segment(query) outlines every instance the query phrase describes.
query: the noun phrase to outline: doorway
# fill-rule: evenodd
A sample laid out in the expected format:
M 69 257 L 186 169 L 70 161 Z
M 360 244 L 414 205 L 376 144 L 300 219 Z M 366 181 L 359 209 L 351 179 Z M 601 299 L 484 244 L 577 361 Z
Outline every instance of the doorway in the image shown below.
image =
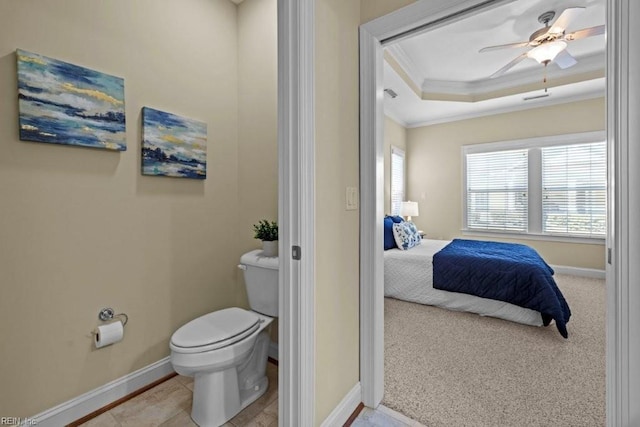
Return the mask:
M 375 407 L 381 402 L 384 390 L 383 299 L 382 220 L 383 216 L 380 165 L 383 157 L 382 144 L 382 76 L 383 44 L 405 37 L 410 33 L 426 28 L 440 26 L 509 2 L 505 1 L 460 1 L 450 2 L 433 0 L 416 3 L 361 27 L 361 184 L 362 188 L 361 239 L 361 378 L 364 405 Z M 620 169 L 621 153 L 629 143 L 626 131 L 629 124 L 619 105 L 627 90 L 624 72 L 620 72 L 620 63 L 628 52 L 628 30 L 621 18 L 628 5 L 610 0 L 607 5 L 607 49 L 610 53 L 607 59 L 607 112 L 608 171 L 610 196 L 608 201 L 609 221 L 607 235 L 607 415 L 608 425 L 624 425 L 629 419 L 629 390 L 628 386 L 629 364 L 629 308 L 621 303 L 620 295 L 629 295 L 629 278 L 623 274 L 629 267 L 629 250 L 621 246 L 620 237 L 628 234 L 628 218 L 623 212 L 622 217 L 611 215 L 619 210 L 626 196 L 617 189 L 612 192 L 614 181 L 623 187 L 629 183 L 628 171 Z

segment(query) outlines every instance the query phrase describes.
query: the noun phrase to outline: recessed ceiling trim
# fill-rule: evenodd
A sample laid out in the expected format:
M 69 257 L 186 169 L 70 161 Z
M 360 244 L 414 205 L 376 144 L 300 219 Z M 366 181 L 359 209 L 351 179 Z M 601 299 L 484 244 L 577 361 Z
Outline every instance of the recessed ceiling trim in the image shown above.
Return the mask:
M 493 109 L 489 109 L 463 114 L 457 114 L 452 116 L 440 117 L 434 119 L 407 124 L 405 128 L 416 128 L 476 118 L 536 108 L 542 108 L 550 106 L 599 98 L 604 96 L 604 88 L 601 90 L 596 90 L 572 96 L 559 98 L 553 98 L 553 96 L 525 101 L 520 104 L 515 106 L 511 105 Z M 385 114 L 391 115 L 385 111 Z
M 405 128 L 409 128 L 409 124 L 392 111 L 390 111 L 384 110 L 384 115 L 398 124 Z
M 418 88 L 422 87 L 426 79 L 415 64 L 413 60 L 409 57 L 403 48 L 398 43 L 385 48 L 385 56 L 390 55 L 394 59 L 407 75 L 415 85 Z
M 385 51 L 384 59 L 398 75 L 416 95 L 421 100 L 430 101 L 478 102 L 512 95 L 555 87 L 602 78 L 606 75 L 602 65 L 605 59 L 603 54 L 592 55 L 581 60 L 582 66 L 575 73 L 568 75 L 561 70 L 548 71 L 546 85 L 541 78 L 545 71 L 538 69 L 519 73 L 514 77 L 471 82 L 438 81 L 437 84 L 425 86 L 420 89 L 402 66 L 390 52 Z M 481 89 L 487 89 L 483 93 Z
M 601 78 L 605 77 L 605 70 L 599 70 L 567 76 L 561 76 L 553 78 L 548 77 L 546 84 L 541 80 L 526 83 L 521 85 L 503 88 L 489 92 L 479 93 L 461 94 L 449 92 L 422 92 L 421 99 L 425 100 L 440 101 L 478 102 L 528 92 L 567 85 Z
M 422 98 L 422 91 L 419 84 L 416 84 L 411 78 L 405 70 L 388 51 L 385 50 L 383 54 L 384 60 L 397 74 L 415 94 L 418 98 Z
M 478 80 L 469 82 L 434 80 L 423 79 L 421 87 L 423 93 L 442 93 L 462 95 L 478 94 L 518 87 L 536 82 L 541 81 L 545 71 L 543 65 L 522 71 L 504 75 L 499 78 Z M 579 62 L 568 71 L 559 69 L 556 65 L 548 66 L 546 72 L 549 81 L 574 77 L 573 82 L 585 80 L 584 76 L 596 75 L 600 77 L 604 76 L 604 66 L 606 59 L 604 52 L 599 53 L 579 58 Z

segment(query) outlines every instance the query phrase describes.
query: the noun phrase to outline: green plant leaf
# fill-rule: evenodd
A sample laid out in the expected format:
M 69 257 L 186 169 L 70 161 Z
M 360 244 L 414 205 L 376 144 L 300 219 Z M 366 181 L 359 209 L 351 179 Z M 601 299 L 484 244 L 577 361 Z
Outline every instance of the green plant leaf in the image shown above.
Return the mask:
M 278 226 L 277 221 L 269 221 L 265 219 L 261 219 L 258 223 L 253 225 L 254 233 L 254 238 L 265 241 L 273 241 L 278 240 Z

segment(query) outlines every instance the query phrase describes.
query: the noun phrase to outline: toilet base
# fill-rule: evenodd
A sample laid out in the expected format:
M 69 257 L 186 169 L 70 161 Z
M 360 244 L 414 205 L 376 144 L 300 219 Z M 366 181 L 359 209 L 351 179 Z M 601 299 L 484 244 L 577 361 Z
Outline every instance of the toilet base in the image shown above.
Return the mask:
M 194 381 L 193 402 L 191 416 L 192 420 L 201 427 L 218 427 L 224 424 L 265 393 L 269 383 L 266 374 L 266 365 L 268 357 L 269 335 L 263 331 L 258 334 L 251 356 L 242 364 L 222 371 L 199 373 L 195 375 Z
M 241 410 L 243 409 L 255 401 L 265 393 L 268 387 L 269 383 L 268 378 L 265 376 L 250 390 L 241 391 L 240 396 L 241 404 L 240 402 Z

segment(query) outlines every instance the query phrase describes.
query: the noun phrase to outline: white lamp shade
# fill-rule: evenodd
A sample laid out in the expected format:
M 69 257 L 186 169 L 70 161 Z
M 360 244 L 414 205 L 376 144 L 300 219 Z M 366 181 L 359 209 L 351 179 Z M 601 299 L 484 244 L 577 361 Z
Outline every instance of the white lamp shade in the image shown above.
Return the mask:
M 418 202 L 406 201 L 402 203 L 400 211 L 400 215 L 409 217 L 413 216 L 417 216 L 419 215 Z
M 567 43 L 561 40 L 557 40 L 552 42 L 542 44 L 531 50 L 527 53 L 527 57 L 535 59 L 538 63 L 543 63 L 552 61 L 557 55 L 567 47 Z

